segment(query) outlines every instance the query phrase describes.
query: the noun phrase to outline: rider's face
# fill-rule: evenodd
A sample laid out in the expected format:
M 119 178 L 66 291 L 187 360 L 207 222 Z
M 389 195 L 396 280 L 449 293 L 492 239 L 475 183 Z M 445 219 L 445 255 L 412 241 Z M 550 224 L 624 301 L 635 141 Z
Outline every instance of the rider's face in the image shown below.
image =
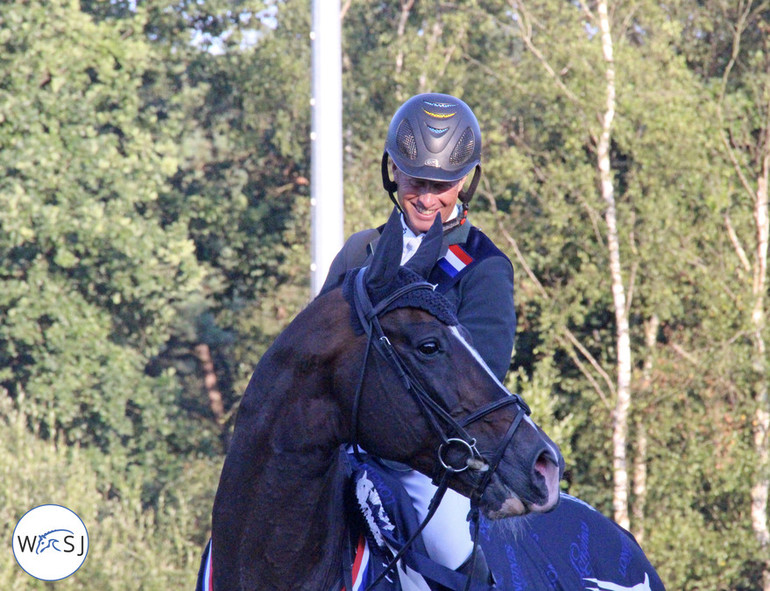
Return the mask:
M 447 222 L 457 203 L 459 193 L 463 186 L 465 178 L 452 182 L 433 181 L 409 176 L 393 165 L 392 170 L 394 180 L 397 185 L 398 201 L 404 213 L 406 223 L 416 235 L 425 232 L 431 227 L 436 215 L 440 214 L 443 222 Z

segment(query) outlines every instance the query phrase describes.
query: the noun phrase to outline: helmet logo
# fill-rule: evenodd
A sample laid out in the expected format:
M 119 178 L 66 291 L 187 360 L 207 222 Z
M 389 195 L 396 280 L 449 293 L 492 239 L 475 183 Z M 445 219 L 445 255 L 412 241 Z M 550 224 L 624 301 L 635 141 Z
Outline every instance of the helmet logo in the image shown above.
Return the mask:
M 424 162 L 424 166 L 429 166 L 437 168 L 440 168 L 440 164 L 438 160 L 436 159 L 430 158 L 432 159 L 426 159 Z
M 434 118 L 441 119 L 447 119 L 455 116 L 457 112 L 448 112 L 444 113 L 432 111 L 426 110 L 428 109 L 423 108 L 423 112 L 427 115 Z M 444 106 L 448 107 L 450 105 L 435 105 L 438 106 Z
M 453 117 L 457 114 L 457 105 L 452 103 L 445 102 L 423 101 L 425 106 L 422 109 L 424 113 L 430 117 L 438 119 L 449 119 Z

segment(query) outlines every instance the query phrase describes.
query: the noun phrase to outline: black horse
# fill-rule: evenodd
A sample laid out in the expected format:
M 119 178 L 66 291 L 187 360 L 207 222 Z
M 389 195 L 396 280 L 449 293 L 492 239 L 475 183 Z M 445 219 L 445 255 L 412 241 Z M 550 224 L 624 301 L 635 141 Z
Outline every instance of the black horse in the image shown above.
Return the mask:
M 437 221 L 408 265 L 401 268 L 402 232 L 398 217 L 392 216 L 385 228 L 371 266 L 349 273 L 343 286 L 315 299 L 282 333 L 258 364 L 242 400 L 214 503 L 209 583 L 215 591 L 268 589 L 325 591 L 342 588 L 342 559 L 346 536 L 344 500 L 346 484 L 345 445 L 360 446 L 378 457 L 402 462 L 467 496 L 487 519 L 550 511 L 558 502 L 561 457 L 557 447 L 528 416 L 529 408 L 501 385 L 467 341 L 448 303 L 424 279 L 440 254 L 441 228 Z

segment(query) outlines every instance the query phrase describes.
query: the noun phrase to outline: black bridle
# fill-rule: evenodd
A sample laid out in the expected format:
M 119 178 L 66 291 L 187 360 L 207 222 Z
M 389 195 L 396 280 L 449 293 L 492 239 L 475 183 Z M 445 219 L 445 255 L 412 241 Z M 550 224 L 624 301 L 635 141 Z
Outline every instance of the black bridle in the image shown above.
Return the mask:
M 367 589 L 374 587 L 386 574 L 391 571 L 433 516 L 447 488 L 450 475 L 469 470 L 477 471 L 482 474 L 471 494 L 471 511 L 470 518 L 474 525 L 472 561 L 476 560 L 478 543 L 479 515 L 478 504 L 522 420 L 530 413 L 530 409 L 519 395 L 509 395 L 483 406 L 459 421 L 455 420 L 445 408 L 429 394 L 403 361 L 383 331 L 379 319 L 380 315 L 406 294 L 416 290 L 434 290 L 436 286 L 424 281 L 412 282 L 397 289 L 373 306 L 366 290 L 364 279 L 366 266 L 357 272 L 353 293 L 354 306 L 357 316 L 367 335 L 367 344 L 358 385 L 353 401 L 351 431 L 351 441 L 353 452 L 358 458 L 357 434 L 359 409 L 369 352 L 373 348 L 385 359 L 398 376 L 404 387 L 412 396 L 428 423 L 441 440 L 437 452 L 441 475 L 433 479 L 438 488 L 429 505 L 427 515 L 415 532 L 396 554 L 382 573 Z M 488 458 L 477 449 L 475 439 L 465 430 L 469 425 L 496 411 L 512 405 L 517 405 L 516 415 L 495 452 Z M 468 453 L 463 465 L 453 465 L 447 458 L 448 450 L 459 447 Z M 465 589 L 469 589 L 471 581 L 469 576 Z

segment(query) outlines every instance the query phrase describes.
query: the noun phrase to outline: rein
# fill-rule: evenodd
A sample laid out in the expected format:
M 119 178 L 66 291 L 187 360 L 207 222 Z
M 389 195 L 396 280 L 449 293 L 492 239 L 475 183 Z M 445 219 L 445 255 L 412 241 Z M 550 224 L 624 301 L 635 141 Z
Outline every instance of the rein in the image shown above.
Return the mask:
M 395 555 L 377 579 L 366 588 L 371 589 L 388 573 L 395 569 L 396 565 L 433 516 L 447 488 L 450 475 L 470 469 L 483 474 L 471 495 L 471 511 L 469 517 L 473 525 L 473 548 L 470 559 L 475 562 L 478 547 L 479 513 L 478 504 L 511 441 L 516 430 L 525 416 L 530 414 L 530 409 L 519 395 L 510 395 L 487 404 L 460 420 L 455 420 L 447 410 L 431 397 L 419 381 L 405 364 L 383 331 L 378 317 L 395 302 L 412 291 L 421 290 L 434 291 L 435 286 L 425 281 L 412 282 L 399 288 L 373 306 L 366 290 L 364 279 L 366 267 L 359 270 L 355 278 L 353 302 L 356 314 L 367 335 L 367 344 L 358 385 L 353 400 L 350 439 L 354 455 L 360 460 L 357 439 L 359 409 L 369 353 L 372 347 L 385 359 L 398 376 L 404 387 L 412 396 L 429 424 L 441 441 L 437 451 L 438 459 L 443 471 L 440 477 L 434 478 L 437 490 L 429 505 L 428 513 L 415 532 Z M 517 405 L 517 413 L 501 442 L 490 458 L 486 458 L 476 447 L 476 440 L 466 430 L 467 426 L 494 412 L 511 405 Z M 453 465 L 446 459 L 448 451 L 453 447 L 463 448 L 468 453 L 464 465 Z M 470 588 L 471 579 L 470 575 L 465 586 L 466 591 Z

